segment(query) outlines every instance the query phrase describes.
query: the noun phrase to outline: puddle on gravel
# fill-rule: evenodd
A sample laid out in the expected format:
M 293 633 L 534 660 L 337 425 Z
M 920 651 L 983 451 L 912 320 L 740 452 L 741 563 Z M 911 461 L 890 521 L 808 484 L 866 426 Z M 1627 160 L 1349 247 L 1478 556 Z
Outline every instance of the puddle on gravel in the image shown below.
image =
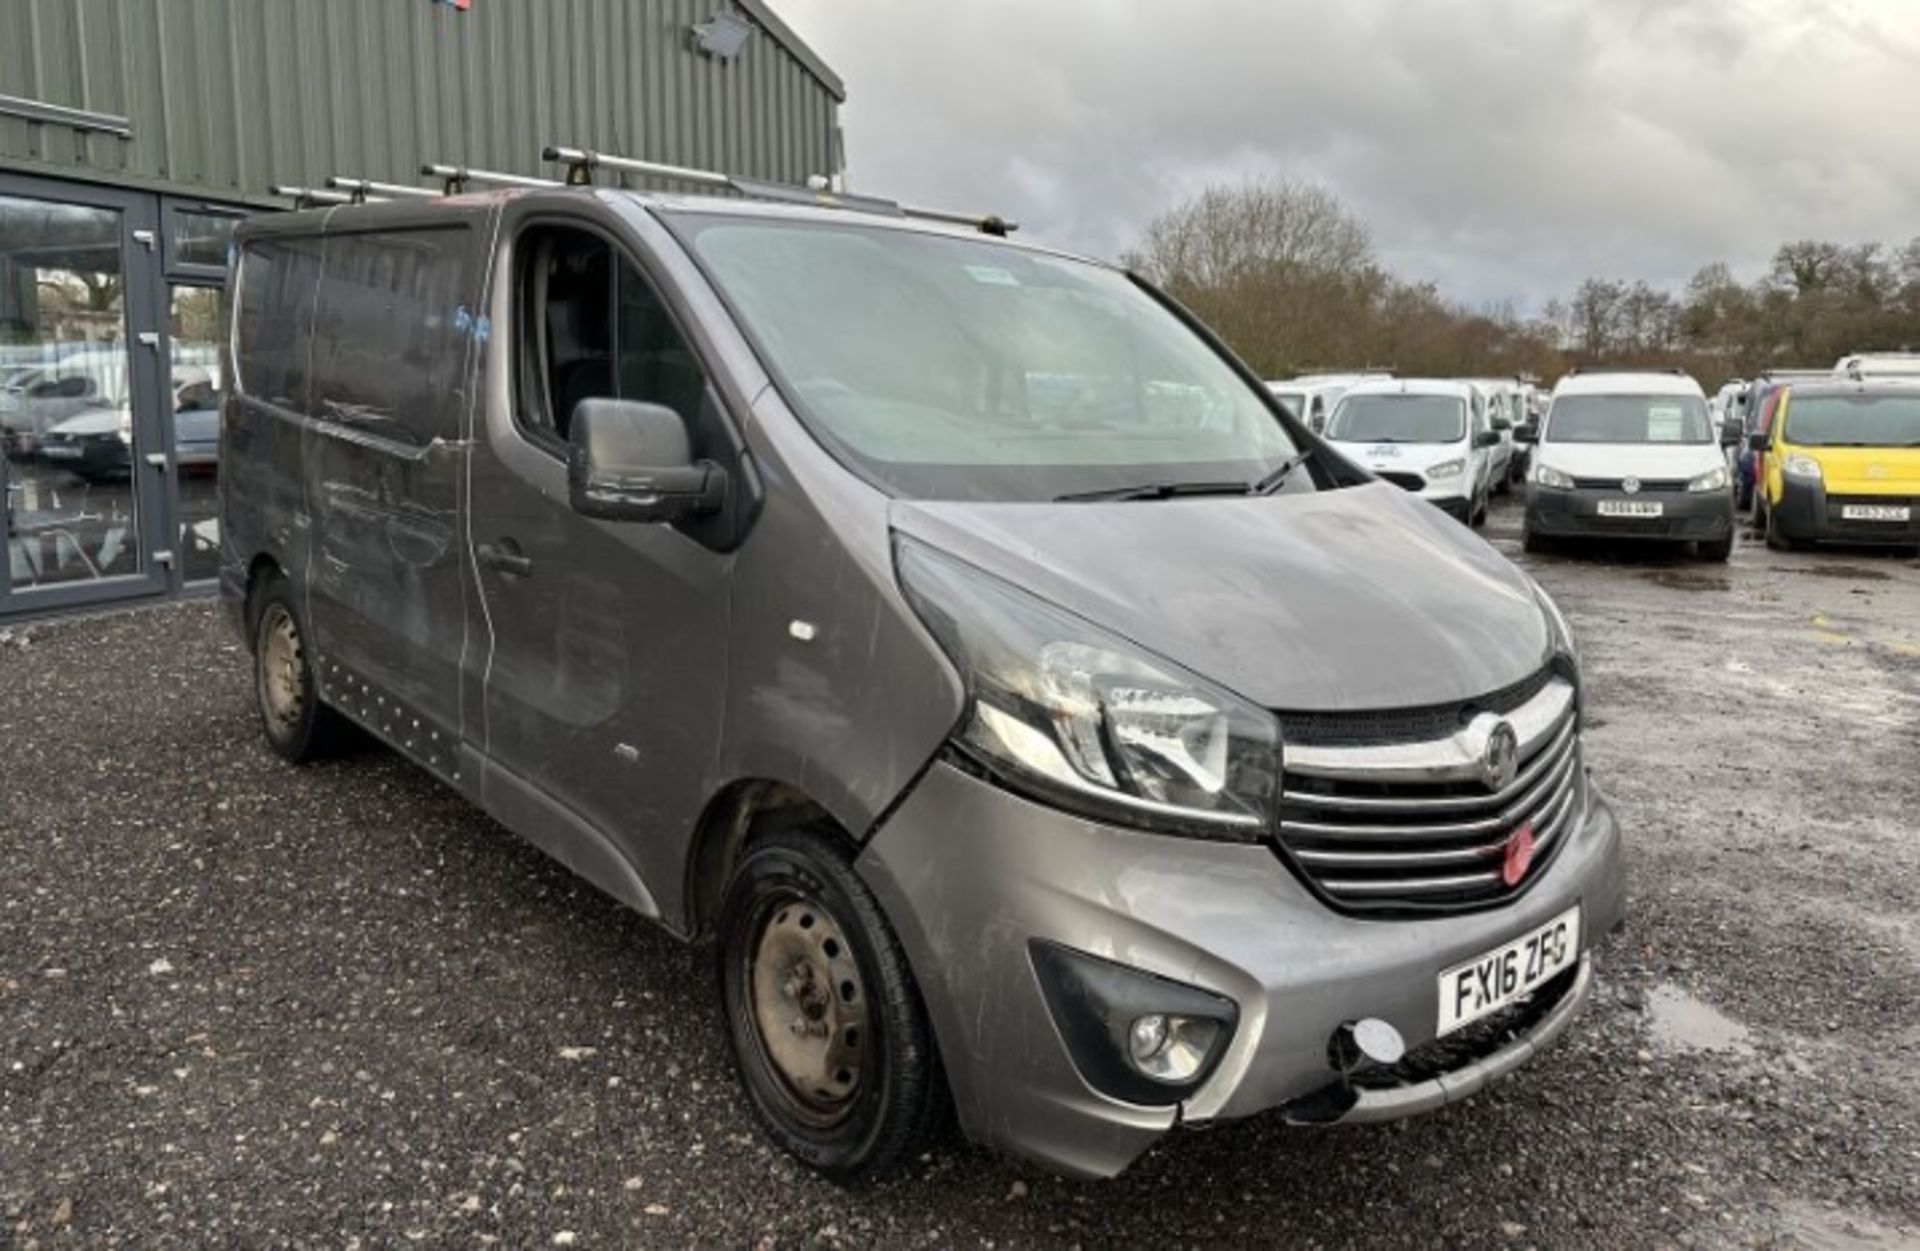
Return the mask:
M 1726 592 L 1732 589 L 1731 579 L 1727 577 L 1686 570 L 1658 570 L 1645 575 L 1647 579 L 1657 585 L 1674 589 L 1697 592 L 1708 591 Z
M 1821 577 L 1849 579 L 1859 581 L 1891 581 L 1891 575 L 1881 570 L 1855 565 L 1832 565 L 1824 564 L 1797 568 L 1795 572 Z
M 1725 1051 L 1746 1054 L 1752 1051 L 1749 1029 L 1676 985 L 1663 984 L 1648 991 L 1646 998 L 1647 1025 L 1653 1040 L 1669 1052 Z

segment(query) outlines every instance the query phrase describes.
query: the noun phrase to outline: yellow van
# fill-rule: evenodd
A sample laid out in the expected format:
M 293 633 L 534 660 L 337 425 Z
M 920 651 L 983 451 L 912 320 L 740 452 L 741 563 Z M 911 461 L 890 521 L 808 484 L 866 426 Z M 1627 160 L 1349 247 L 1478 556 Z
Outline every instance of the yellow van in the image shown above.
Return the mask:
M 1920 546 L 1920 386 L 1910 382 L 1838 380 L 1797 384 L 1789 388 L 1769 429 L 1751 435 L 1751 446 L 1764 453 L 1763 504 L 1768 546 L 1781 550 L 1816 541 Z

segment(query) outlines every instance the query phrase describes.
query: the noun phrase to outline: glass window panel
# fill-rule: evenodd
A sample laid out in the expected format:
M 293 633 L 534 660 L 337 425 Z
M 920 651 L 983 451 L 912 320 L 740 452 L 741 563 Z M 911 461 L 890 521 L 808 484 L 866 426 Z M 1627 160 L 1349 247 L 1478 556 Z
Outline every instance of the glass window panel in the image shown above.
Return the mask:
M 228 249 L 234 228 L 239 219 L 233 215 L 176 210 L 168 214 L 170 264 L 226 268 Z
M 466 233 L 463 227 L 335 236 L 329 239 L 313 339 L 313 414 L 407 444 L 424 445 L 436 437 L 456 437 L 459 375 L 466 358 L 459 341 L 469 323 L 463 319 Z
M 219 530 L 217 481 L 221 423 L 218 345 L 221 291 L 212 287 L 175 286 L 171 291 L 170 308 L 172 433 L 180 515 L 179 557 L 185 580 L 190 583 L 213 579 L 218 573 Z
M 134 492 L 131 403 L 125 321 L 121 218 L 115 210 L 0 195 L 0 444 L 5 492 L 7 551 L 13 589 L 18 591 L 136 573 L 141 560 Z

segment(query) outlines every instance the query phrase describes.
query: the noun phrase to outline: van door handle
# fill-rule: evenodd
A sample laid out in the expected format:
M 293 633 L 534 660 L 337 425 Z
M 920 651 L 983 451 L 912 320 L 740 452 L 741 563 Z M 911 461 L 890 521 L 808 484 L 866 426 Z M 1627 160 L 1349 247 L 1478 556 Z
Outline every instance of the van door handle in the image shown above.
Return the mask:
M 530 557 L 523 554 L 511 539 L 502 539 L 498 544 L 484 543 L 477 546 L 476 555 L 480 563 L 501 573 L 521 577 L 531 576 L 533 563 Z

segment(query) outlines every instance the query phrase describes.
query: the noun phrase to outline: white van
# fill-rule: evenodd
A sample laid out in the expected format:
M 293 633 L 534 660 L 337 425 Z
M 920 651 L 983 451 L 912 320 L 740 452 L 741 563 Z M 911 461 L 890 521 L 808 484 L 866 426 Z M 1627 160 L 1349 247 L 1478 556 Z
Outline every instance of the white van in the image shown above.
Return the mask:
M 1703 388 L 1685 372 L 1608 372 L 1577 369 L 1556 386 L 1543 426 L 1522 428 L 1520 439 L 1537 443 L 1529 478 L 1523 535 L 1525 550 L 1537 553 L 1557 538 L 1619 536 L 1695 542 L 1703 558 L 1727 561 L 1734 542 L 1734 502 L 1725 448 L 1742 440 L 1737 417 L 1715 426 Z
M 1348 389 L 1363 381 L 1388 378 L 1390 373 L 1383 371 L 1363 371 L 1352 373 L 1330 373 L 1304 374 L 1286 382 L 1269 382 L 1269 389 L 1276 398 L 1316 433 L 1323 433 L 1328 419 Z
M 1872 378 L 1920 378 L 1920 353 L 1900 351 L 1896 352 L 1874 352 L 1850 354 L 1837 361 L 1834 371 L 1835 376 L 1857 380 Z
M 1503 438 L 1492 426 L 1485 394 L 1472 383 L 1446 380 L 1386 379 L 1360 382 L 1344 393 L 1324 432 L 1351 459 L 1379 477 L 1420 495 L 1458 520 L 1476 527 L 1484 522 L 1495 479 L 1496 455 Z

